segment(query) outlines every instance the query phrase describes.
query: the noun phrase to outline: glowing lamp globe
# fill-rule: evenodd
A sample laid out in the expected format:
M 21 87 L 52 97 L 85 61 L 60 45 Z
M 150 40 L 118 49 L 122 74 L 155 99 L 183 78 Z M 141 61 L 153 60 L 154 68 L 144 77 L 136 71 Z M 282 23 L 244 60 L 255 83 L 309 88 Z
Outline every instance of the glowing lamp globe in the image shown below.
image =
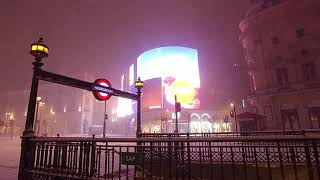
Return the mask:
M 143 86 L 143 80 L 142 82 L 139 76 L 138 79 L 135 83 L 135 87 L 138 89 L 141 89 Z
M 42 60 L 44 58 L 48 57 L 48 54 L 49 48 L 44 44 L 43 39 L 44 38 L 40 38 L 37 43 L 35 43 L 31 44 L 31 47 L 30 54 L 36 58 L 38 60 Z
M 39 95 L 36 99 L 39 103 L 42 99 Z

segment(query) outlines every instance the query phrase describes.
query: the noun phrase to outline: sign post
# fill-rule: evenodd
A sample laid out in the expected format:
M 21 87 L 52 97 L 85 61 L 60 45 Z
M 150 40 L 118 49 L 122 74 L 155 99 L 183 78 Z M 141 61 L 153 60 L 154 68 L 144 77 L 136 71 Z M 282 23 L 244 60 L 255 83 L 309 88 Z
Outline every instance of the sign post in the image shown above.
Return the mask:
M 106 100 L 105 102 L 104 105 L 105 103 L 104 110 L 104 115 L 103 128 L 103 138 L 105 138 L 106 130 L 106 121 L 108 118 L 108 114 L 106 114 Z
M 93 91 L 93 94 L 97 100 L 104 101 L 104 111 L 103 128 L 103 138 L 105 138 L 106 132 L 106 120 L 108 119 L 108 115 L 106 113 L 106 102 L 111 96 L 114 92 L 110 89 L 107 88 L 112 88 L 111 87 L 111 83 L 108 80 L 104 79 L 98 79 L 96 80 L 95 80 L 93 85 L 93 89 L 98 90 L 103 90 L 103 92 L 95 91 Z M 99 85 L 101 86 L 96 86 Z M 106 88 L 104 88 L 105 86 Z
M 175 94 L 175 129 L 174 133 L 178 133 L 179 132 L 178 129 L 178 112 L 182 111 L 181 110 L 181 106 L 180 102 L 177 101 L 177 97 Z

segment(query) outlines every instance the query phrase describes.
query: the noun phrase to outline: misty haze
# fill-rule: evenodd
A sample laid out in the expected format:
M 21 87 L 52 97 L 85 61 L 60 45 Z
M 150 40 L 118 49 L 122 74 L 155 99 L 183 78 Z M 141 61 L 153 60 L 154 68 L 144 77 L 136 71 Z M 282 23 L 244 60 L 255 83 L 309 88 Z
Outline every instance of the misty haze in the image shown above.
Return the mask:
M 320 0 L 301 1 L 297 0 L 200 0 L 173 0 L 151 1 L 146 0 L 124 1 L 68 1 L 12 0 L 0 2 L 1 71 L 0 102 L 0 179 L 196 179 L 320 179 L 320 173 L 320 73 L 319 38 L 320 30 Z

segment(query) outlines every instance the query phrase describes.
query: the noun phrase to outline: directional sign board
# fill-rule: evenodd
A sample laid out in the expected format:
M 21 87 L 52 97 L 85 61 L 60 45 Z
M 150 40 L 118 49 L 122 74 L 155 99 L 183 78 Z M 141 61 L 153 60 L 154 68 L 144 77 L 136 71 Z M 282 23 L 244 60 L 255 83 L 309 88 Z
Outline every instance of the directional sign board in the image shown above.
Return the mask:
M 137 165 L 141 163 L 141 155 L 140 153 L 132 152 L 122 152 L 121 155 L 121 164 L 130 165 Z
M 93 90 L 93 94 L 97 100 L 104 101 L 108 100 L 111 96 L 113 94 L 113 90 L 109 88 L 111 88 L 111 84 L 108 80 L 104 79 L 99 79 L 95 80 L 92 88 Z

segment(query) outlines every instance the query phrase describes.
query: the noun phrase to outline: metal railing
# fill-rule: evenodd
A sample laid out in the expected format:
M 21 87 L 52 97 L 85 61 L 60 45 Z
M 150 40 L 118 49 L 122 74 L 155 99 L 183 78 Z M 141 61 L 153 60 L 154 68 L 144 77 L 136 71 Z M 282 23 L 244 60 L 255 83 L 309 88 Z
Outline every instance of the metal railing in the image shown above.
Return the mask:
M 297 135 L 320 134 L 320 129 L 303 129 L 305 130 L 295 131 L 251 131 L 231 132 L 221 132 L 201 133 L 153 133 L 144 133 L 143 132 L 142 137 L 149 138 L 160 138 L 179 137 L 225 137 L 244 136 L 261 136 L 280 135 Z
M 275 135 L 273 136 L 219 137 L 191 137 L 183 138 L 179 137 L 161 138 L 68 138 L 61 137 L 55 138 L 44 138 L 36 137 L 29 140 L 33 148 L 33 162 L 30 162 L 25 169 L 30 179 L 63 179 L 223 179 L 246 180 L 253 179 L 257 180 L 270 179 L 320 179 L 320 174 L 319 163 L 320 135 L 295 135 L 279 136 Z

